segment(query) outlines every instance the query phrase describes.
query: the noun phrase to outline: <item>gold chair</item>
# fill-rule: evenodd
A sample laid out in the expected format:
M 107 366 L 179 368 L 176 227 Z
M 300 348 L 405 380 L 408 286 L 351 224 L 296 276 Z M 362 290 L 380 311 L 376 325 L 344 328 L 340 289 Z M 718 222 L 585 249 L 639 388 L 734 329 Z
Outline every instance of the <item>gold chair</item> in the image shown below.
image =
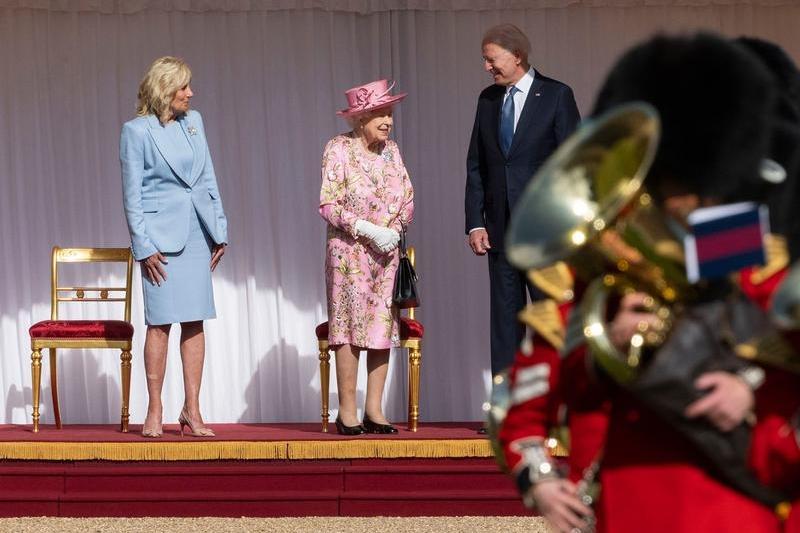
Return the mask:
M 58 401 L 56 353 L 57 348 L 108 348 L 121 350 L 122 398 L 121 421 L 121 431 L 128 432 L 132 336 L 134 328 L 130 322 L 131 310 L 131 291 L 133 258 L 129 248 L 64 248 L 54 247 L 52 252 L 51 271 L 51 319 L 34 324 L 29 330 L 32 351 L 33 431 L 39 432 L 39 414 L 42 349 L 49 348 L 52 399 L 54 416 L 57 428 L 62 427 Z M 125 287 L 60 287 L 58 281 L 59 263 L 87 263 L 92 262 L 119 262 L 127 264 L 126 281 Z M 60 302 L 124 302 L 124 321 L 114 320 L 58 320 L 58 307 Z M 97 294 L 90 298 L 86 293 Z
M 415 320 L 415 309 L 408 309 L 408 316 L 400 318 L 400 346 L 408 350 L 408 431 L 417 432 L 419 416 L 419 395 L 420 369 L 422 354 L 422 340 L 424 333 L 424 328 L 422 324 Z M 328 337 L 329 325 L 327 321 L 318 325 L 315 331 L 318 342 L 320 366 L 322 431 L 327 433 L 329 422 L 330 352 Z M 415 262 L 415 251 L 413 247 L 409 247 L 407 253 L 413 266 Z

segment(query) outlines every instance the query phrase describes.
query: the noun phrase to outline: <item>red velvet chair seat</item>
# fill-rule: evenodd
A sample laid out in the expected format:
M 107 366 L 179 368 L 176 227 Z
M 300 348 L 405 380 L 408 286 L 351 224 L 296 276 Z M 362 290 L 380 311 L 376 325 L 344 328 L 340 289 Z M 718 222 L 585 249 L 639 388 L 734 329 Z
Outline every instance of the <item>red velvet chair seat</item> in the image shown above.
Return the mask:
M 401 317 L 400 322 L 400 336 L 401 340 L 406 340 L 410 338 L 422 338 L 424 334 L 424 326 L 418 321 L 405 317 Z M 330 326 L 327 321 L 318 325 L 315 330 L 316 336 L 318 340 L 327 340 Z
M 131 340 L 134 332 L 133 325 L 125 321 L 113 320 L 46 320 L 36 323 L 28 329 L 31 338 L 87 339 L 94 339 L 101 338 L 115 340 Z
M 400 324 L 400 335 L 402 340 L 406 340 L 410 338 L 422 338 L 424 335 L 424 326 L 419 322 L 415 320 L 404 317 L 402 317 Z

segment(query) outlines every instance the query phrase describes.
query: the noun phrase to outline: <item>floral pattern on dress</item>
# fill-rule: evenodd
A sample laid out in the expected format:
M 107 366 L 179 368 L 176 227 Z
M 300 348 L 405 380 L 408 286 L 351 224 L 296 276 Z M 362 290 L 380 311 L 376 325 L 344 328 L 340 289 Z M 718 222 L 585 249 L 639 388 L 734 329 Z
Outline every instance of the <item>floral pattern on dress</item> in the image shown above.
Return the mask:
M 379 154 L 367 151 L 358 139 L 349 134 L 342 134 L 331 139 L 324 149 L 319 212 L 328 223 L 325 266 L 329 324 L 329 342 L 332 346 L 347 344 L 370 349 L 385 349 L 399 345 L 399 313 L 392 303 L 394 280 L 399 261 L 398 249 L 388 254 L 382 254 L 371 247 L 367 238 L 355 236 L 355 222 L 360 219 L 400 231 L 402 224 L 408 225 L 413 217 L 413 189 L 396 143 L 388 140 Z

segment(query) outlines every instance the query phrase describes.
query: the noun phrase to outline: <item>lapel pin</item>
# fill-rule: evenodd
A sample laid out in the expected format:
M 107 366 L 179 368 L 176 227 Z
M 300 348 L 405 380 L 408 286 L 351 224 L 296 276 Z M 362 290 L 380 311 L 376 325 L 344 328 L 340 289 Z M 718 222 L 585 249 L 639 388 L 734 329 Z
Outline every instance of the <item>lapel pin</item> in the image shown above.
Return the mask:
M 537 97 L 541 96 L 541 93 L 537 93 L 539 92 L 535 93 L 536 98 Z
M 187 129 L 188 132 L 190 136 L 193 136 L 197 134 L 197 129 L 193 126 L 189 126 Z

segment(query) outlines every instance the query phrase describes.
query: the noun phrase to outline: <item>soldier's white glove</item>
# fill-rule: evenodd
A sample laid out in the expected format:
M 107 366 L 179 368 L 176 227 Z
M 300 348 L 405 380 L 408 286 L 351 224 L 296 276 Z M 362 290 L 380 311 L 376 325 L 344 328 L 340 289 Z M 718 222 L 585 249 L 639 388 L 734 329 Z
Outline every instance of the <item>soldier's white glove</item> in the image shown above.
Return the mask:
M 394 250 L 398 245 L 400 238 L 399 233 L 395 230 L 391 228 L 379 226 L 368 221 L 364 220 L 357 220 L 354 227 L 357 235 L 367 237 L 370 241 L 373 248 L 382 253 L 388 253 Z

